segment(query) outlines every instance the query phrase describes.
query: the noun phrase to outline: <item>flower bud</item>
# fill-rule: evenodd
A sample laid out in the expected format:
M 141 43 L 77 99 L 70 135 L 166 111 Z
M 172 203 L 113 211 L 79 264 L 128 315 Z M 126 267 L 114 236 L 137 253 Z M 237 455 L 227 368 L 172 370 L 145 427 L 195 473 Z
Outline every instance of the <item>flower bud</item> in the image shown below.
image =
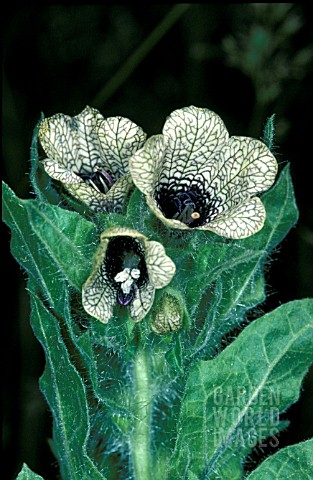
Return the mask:
M 179 299 L 175 296 L 169 293 L 164 293 L 161 299 L 153 313 L 152 318 L 151 328 L 153 332 L 158 334 L 163 335 L 167 334 L 171 332 L 176 332 L 180 329 L 182 325 L 183 315 L 183 308 Z

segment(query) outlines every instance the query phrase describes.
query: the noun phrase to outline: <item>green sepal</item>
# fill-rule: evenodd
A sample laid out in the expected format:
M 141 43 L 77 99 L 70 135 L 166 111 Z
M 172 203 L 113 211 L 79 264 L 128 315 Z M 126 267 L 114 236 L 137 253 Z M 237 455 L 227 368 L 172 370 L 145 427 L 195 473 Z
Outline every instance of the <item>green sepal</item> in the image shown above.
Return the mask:
M 275 114 L 272 114 L 267 120 L 263 130 L 263 135 L 261 139 L 267 146 L 271 151 L 274 151 L 275 147 L 274 143 L 275 135 Z
M 28 467 L 26 463 L 24 463 L 21 470 L 16 478 L 16 480 L 44 480 L 43 477 L 35 473 Z

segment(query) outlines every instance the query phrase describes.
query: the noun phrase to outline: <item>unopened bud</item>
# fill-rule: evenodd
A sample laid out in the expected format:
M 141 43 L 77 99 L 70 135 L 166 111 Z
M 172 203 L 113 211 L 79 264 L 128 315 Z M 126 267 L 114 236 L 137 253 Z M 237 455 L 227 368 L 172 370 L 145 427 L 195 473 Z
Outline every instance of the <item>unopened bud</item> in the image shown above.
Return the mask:
M 151 328 L 155 333 L 162 335 L 177 331 L 181 328 L 183 316 L 183 309 L 179 301 L 175 296 L 168 293 L 165 293 L 158 304 L 153 314 Z

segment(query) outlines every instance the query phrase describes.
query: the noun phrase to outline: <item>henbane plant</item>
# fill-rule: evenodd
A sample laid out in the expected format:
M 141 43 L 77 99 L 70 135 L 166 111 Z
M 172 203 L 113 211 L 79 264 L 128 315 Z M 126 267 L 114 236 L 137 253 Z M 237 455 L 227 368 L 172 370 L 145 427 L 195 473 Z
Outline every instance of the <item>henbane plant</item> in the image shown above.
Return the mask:
M 299 397 L 302 381 L 313 360 L 313 301 L 309 299 L 292 301 L 250 322 L 248 313 L 266 299 L 264 268 L 269 255 L 296 223 L 298 214 L 288 165 L 277 175 L 277 162 L 271 150 L 274 136 L 273 116 L 267 121 L 262 140 L 229 135 L 221 118 L 210 110 L 191 106 L 176 110 L 166 119 L 162 132 L 147 139 L 142 129 L 130 120 L 122 117 L 105 118 L 95 109 L 88 107 L 75 117 L 58 114 L 48 119 L 41 119 L 35 129 L 31 150 L 32 163 L 30 176 L 36 199 L 20 200 L 7 185 L 3 186 L 4 220 L 12 231 L 11 252 L 28 274 L 32 329 L 45 352 L 46 367 L 39 383 L 53 415 L 52 443 L 63 480 L 175 480 L 297 478 L 312 478 L 312 440 L 279 450 L 279 432 L 288 424 L 279 418 Z M 277 451 L 250 474 L 245 474 L 245 460 L 254 447 L 269 442 L 277 446 Z M 19 480 L 43 478 L 24 465 L 19 475 Z M 235 330 L 242 330 L 227 347 L 222 350 L 223 338 Z

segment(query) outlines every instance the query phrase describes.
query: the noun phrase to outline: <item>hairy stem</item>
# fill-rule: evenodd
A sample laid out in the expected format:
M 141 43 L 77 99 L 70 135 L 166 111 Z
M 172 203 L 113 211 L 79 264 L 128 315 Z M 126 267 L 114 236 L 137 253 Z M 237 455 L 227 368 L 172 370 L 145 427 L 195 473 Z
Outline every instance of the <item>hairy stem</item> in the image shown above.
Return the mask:
M 152 393 L 151 390 L 147 354 L 145 350 L 141 349 L 136 354 L 133 371 L 135 392 L 134 399 L 134 421 L 133 430 L 131 436 L 131 448 L 134 471 L 135 480 L 152 480 L 151 469 L 152 462 L 150 450 L 150 434 Z

